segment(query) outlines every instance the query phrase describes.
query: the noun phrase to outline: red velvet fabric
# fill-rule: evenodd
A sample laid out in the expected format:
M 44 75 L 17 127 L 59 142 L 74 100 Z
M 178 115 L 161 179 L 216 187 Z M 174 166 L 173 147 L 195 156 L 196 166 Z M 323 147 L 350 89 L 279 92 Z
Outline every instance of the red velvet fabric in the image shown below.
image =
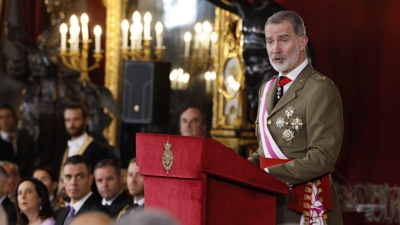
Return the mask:
M 137 163 L 145 180 L 145 195 L 147 207 L 159 207 L 169 212 L 180 220 L 181 224 L 199 225 L 212 224 L 275 224 L 275 211 L 276 199 L 275 194 L 288 194 L 289 190 L 288 186 L 262 170 L 212 138 L 146 134 L 137 133 L 136 138 Z M 167 175 L 162 165 L 162 157 L 165 150 L 163 145 L 169 140 L 174 160 L 172 168 Z

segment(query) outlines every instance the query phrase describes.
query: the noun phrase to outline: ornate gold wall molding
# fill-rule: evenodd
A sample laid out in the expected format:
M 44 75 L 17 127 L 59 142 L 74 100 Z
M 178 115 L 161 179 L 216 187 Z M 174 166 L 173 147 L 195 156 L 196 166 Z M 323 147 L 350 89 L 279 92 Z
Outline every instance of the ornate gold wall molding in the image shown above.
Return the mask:
M 106 9 L 106 18 L 105 61 L 105 86 L 110 90 L 114 97 L 118 106 L 120 105 L 120 99 L 121 93 L 120 86 L 121 80 L 122 64 L 119 44 L 120 40 L 121 33 L 120 25 L 123 15 L 125 15 L 123 8 L 123 0 L 103 0 L 103 4 L 105 5 Z M 118 122 L 114 117 L 110 125 L 104 132 L 105 138 L 106 136 L 111 146 L 117 146 L 118 126 Z

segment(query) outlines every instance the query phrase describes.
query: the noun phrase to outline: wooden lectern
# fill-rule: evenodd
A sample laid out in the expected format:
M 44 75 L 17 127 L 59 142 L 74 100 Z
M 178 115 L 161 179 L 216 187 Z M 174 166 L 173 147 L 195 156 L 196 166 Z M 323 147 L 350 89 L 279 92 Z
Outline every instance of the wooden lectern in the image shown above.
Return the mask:
M 182 225 L 228 225 L 241 224 L 262 225 L 275 224 L 276 200 L 276 195 L 289 193 L 288 186 L 248 161 L 212 138 L 202 137 L 191 137 L 137 133 L 136 138 L 137 163 L 140 168 L 140 173 L 144 176 L 145 188 L 145 203 L 146 207 L 160 208 L 170 213 L 178 219 Z

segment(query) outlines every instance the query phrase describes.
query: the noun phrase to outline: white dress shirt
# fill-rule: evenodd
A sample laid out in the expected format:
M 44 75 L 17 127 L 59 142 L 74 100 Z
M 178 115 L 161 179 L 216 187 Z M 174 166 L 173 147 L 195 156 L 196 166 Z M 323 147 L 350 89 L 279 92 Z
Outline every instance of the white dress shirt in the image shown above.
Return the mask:
M 67 142 L 69 148 L 68 153 L 68 157 L 70 157 L 78 154 L 78 153 L 80 149 L 89 137 L 89 136 L 86 132 L 79 137 L 74 140 L 68 140 L 68 144 Z
M 290 86 L 300 73 L 308 64 L 308 59 L 306 58 L 300 65 L 290 72 L 288 74 L 284 75 L 280 73 L 279 72 L 279 77 L 281 76 L 285 76 L 291 79 L 291 81 L 285 85 L 284 85 L 283 89 L 283 93 L 287 93 L 286 92 Z
M 72 204 L 72 200 L 70 206 L 74 208 L 75 212 L 75 214 L 78 212 L 85 202 L 92 194 L 92 192 L 90 192 L 90 193 L 80 200 Z
M 122 189 L 120 192 L 111 199 L 107 201 L 104 197 L 102 200 L 102 204 L 103 206 L 107 205 L 110 206 L 113 202 L 123 191 Z

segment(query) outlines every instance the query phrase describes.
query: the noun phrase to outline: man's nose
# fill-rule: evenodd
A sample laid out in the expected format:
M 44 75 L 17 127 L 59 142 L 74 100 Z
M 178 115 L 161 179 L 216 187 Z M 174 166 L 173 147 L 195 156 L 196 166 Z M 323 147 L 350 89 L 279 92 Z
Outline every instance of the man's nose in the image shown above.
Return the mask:
M 275 42 L 272 47 L 272 52 L 275 53 L 280 53 L 281 52 L 281 48 L 278 42 Z

